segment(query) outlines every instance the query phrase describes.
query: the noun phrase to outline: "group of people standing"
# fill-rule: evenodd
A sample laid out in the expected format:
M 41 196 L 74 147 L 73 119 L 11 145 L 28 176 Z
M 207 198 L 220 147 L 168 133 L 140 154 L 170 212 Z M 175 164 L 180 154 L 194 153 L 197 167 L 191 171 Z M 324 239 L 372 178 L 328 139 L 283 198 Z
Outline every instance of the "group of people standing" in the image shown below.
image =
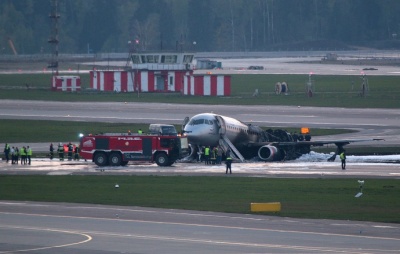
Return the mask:
M 203 160 L 205 163 L 205 165 L 218 165 L 222 163 L 223 151 L 221 147 L 215 147 L 211 148 L 208 146 L 202 148 L 202 151 L 199 151 L 198 156 L 199 154 L 198 161 L 202 162 Z M 230 173 L 231 175 L 232 173 L 231 168 L 232 160 L 229 149 L 225 154 L 226 174 L 227 174 L 229 169 Z
M 7 142 L 5 145 L 4 151 L 5 157 L 7 164 L 11 159 L 11 164 L 19 164 L 19 160 L 22 166 L 22 164 L 27 165 L 25 164 L 31 165 L 32 149 L 28 146 L 20 148 L 12 146 L 10 146 Z
M 79 160 L 79 148 L 78 146 L 74 146 L 71 142 L 67 145 L 67 157 L 70 162 L 72 159 L 77 160 Z M 64 155 L 65 151 L 64 146 L 62 143 L 59 143 L 57 149 L 57 151 L 59 158 L 60 161 L 64 161 Z M 52 143 L 51 142 L 49 150 L 50 152 L 50 159 L 52 160 L 54 156 L 54 147 Z
M 206 165 L 210 165 L 221 164 L 222 160 L 223 152 L 221 148 L 219 147 L 213 147 L 212 149 L 208 146 L 204 147 L 203 148 L 199 155 L 199 161 L 204 161 Z

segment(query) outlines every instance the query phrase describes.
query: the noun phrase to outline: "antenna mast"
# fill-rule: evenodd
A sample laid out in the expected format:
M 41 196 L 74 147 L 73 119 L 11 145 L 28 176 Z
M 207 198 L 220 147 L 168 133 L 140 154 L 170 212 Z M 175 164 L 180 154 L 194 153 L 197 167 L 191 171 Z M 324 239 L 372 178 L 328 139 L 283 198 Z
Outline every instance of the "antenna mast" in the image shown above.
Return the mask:
M 58 12 L 58 0 L 53 0 L 51 1 L 52 9 L 50 15 L 49 13 L 49 17 L 51 20 L 51 32 L 50 37 L 48 41 L 52 47 L 52 56 L 51 61 L 48 66 L 48 68 L 51 68 L 53 76 L 58 74 L 58 56 L 59 48 L 58 50 L 59 38 L 58 40 L 59 25 L 58 21 L 60 17 L 60 15 Z

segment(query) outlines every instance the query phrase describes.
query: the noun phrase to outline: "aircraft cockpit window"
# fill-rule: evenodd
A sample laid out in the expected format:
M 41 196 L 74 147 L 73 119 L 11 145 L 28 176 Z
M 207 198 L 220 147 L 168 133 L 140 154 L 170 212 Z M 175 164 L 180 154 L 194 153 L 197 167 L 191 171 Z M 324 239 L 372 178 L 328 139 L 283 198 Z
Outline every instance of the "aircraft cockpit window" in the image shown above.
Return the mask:
M 193 119 L 187 124 L 192 125 L 197 125 L 204 124 L 204 121 L 206 120 L 202 119 Z
M 212 125 L 213 125 L 213 120 L 211 120 L 205 119 L 205 124 Z

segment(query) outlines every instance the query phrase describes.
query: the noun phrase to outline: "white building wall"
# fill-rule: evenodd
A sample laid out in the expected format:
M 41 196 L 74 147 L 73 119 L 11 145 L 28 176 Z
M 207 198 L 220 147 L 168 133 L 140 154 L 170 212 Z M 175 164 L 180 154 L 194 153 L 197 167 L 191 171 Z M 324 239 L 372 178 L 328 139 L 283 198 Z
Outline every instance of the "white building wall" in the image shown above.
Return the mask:
M 99 89 L 100 91 L 104 91 L 104 72 L 100 72 L 100 85 Z
M 128 81 L 127 87 L 127 91 L 129 92 L 133 92 L 134 90 L 134 86 L 133 81 L 134 77 L 134 73 L 132 73 L 128 72 L 127 75 L 127 83 Z
M 188 81 L 189 77 L 188 76 L 184 76 L 183 90 L 183 94 L 186 95 L 188 94 Z
M 217 76 L 217 96 L 223 96 L 224 94 L 224 76 Z
M 119 92 L 121 92 L 121 72 L 114 72 L 114 91 Z
M 204 83 L 203 82 L 204 86 L 204 95 L 211 95 L 211 76 L 208 75 L 203 77 L 205 78 L 203 79 Z
M 142 92 L 146 92 L 149 90 L 148 86 L 149 88 L 148 79 L 148 72 L 144 71 L 142 71 L 141 74 L 141 90 Z M 154 87 L 154 84 L 153 85 Z
M 68 80 L 69 79 L 61 78 L 61 85 L 62 83 L 61 88 L 62 91 L 66 91 L 67 90 Z
M 194 88 L 194 84 L 195 80 L 194 82 L 194 76 L 191 76 L 190 78 L 191 82 L 190 83 L 190 95 L 194 95 L 195 93 Z
M 98 72 L 94 71 L 96 72 L 93 72 L 93 81 L 92 88 L 97 90 L 98 88 Z

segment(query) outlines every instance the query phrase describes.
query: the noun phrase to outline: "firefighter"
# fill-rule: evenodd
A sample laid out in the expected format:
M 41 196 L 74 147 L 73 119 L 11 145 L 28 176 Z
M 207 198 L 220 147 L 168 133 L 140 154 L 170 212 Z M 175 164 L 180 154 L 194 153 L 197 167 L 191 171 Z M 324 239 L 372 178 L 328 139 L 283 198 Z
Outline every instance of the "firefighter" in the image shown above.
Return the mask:
M 13 146 L 10 151 L 11 155 L 11 164 L 15 164 L 15 150 L 14 146 Z
M 53 158 L 54 152 L 54 148 L 52 143 L 51 142 L 49 150 L 50 152 L 50 160 L 54 159 Z
M 217 164 L 221 164 L 222 156 L 222 152 L 223 154 L 222 149 L 221 147 L 219 148 L 217 148 Z
M 68 161 L 72 161 L 73 146 L 71 143 L 71 141 L 68 146 Z
M 76 145 L 74 151 L 74 160 L 77 160 L 78 162 L 79 158 L 79 147 L 80 146 Z
M 217 149 L 218 148 L 214 147 L 211 152 L 210 157 L 210 164 L 214 164 L 212 165 L 216 164 Z
M 57 151 L 58 151 L 58 153 L 60 161 L 63 161 L 64 159 L 64 148 L 62 144 L 63 143 L 59 143 Z
M 15 147 L 15 154 L 14 152 L 15 156 L 15 164 L 18 164 L 19 159 L 20 151 L 18 147 Z
M 6 160 L 7 164 L 9 160 L 10 149 L 10 146 L 7 142 L 5 145 L 4 152 Z

